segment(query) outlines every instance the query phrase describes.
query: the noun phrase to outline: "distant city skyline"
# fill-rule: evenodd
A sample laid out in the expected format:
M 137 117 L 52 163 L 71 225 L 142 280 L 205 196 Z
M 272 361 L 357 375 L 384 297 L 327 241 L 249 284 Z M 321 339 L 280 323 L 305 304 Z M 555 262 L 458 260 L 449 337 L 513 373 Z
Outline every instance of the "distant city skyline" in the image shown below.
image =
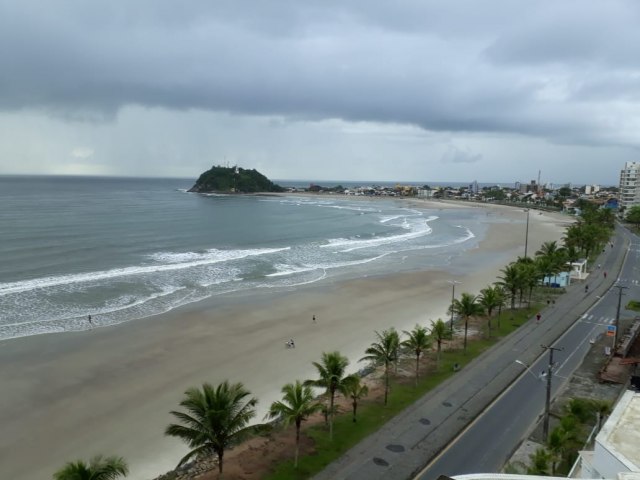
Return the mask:
M 0 30 L 6 49 L 0 51 L 3 72 L 0 93 L 0 174 L 54 174 L 193 178 L 213 165 L 229 163 L 256 169 L 275 179 L 407 181 L 507 183 L 531 181 L 542 170 L 541 182 L 616 185 L 623 165 L 640 157 L 640 89 L 640 63 L 635 46 L 640 44 L 640 3 L 630 0 L 568 0 L 563 2 L 492 0 L 486 2 L 402 0 L 394 3 L 365 0 L 255 3 L 242 0 L 180 4 L 166 0 L 76 2 L 64 0 L 51 4 L 27 0 L 0 5 Z

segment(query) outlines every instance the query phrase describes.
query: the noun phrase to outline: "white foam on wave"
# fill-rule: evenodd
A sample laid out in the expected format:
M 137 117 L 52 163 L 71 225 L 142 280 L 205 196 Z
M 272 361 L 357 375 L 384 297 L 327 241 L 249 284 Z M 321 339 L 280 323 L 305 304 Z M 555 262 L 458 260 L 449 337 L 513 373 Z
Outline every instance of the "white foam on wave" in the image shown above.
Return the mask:
M 380 259 L 388 255 L 391 252 L 387 252 L 376 256 L 363 259 L 339 262 L 297 266 L 282 264 L 275 265 L 275 268 L 279 271 L 266 275 L 266 277 L 279 277 L 308 272 L 316 270 L 328 270 L 337 268 L 341 268 L 369 263 Z
M 328 244 L 321 245 L 321 248 L 339 248 L 341 252 L 348 252 L 359 249 L 374 247 L 402 242 L 432 234 L 432 229 L 428 223 L 440 218 L 436 216 L 431 216 L 424 220 L 418 219 L 411 221 L 407 218 L 404 219 L 403 224 L 398 226 L 411 231 L 407 233 L 373 238 L 364 240 L 358 239 L 346 239 L 342 238 L 336 239 L 329 239 Z
M 163 264 L 126 267 L 94 272 L 46 277 L 36 279 L 0 284 L 0 296 L 32 290 L 55 286 L 96 281 L 115 278 L 186 269 L 194 267 L 236 260 L 252 256 L 256 256 L 280 252 L 291 249 L 289 246 L 280 248 L 272 248 L 224 251 L 213 249 L 201 254 L 191 252 L 179 253 L 161 252 L 157 254 L 156 260 L 167 262 Z
M 331 208 L 341 210 L 345 210 L 356 211 L 361 213 L 372 212 L 381 212 L 381 210 L 375 208 L 358 206 L 346 205 L 318 205 L 319 207 L 324 208 Z
M 392 215 L 388 216 L 384 216 L 378 221 L 383 224 L 400 218 L 404 218 L 406 216 L 404 215 Z
M 463 243 L 476 237 L 476 236 L 469 228 L 459 225 L 455 227 L 465 229 L 465 235 L 461 237 L 453 239 L 451 242 L 445 243 L 426 245 L 417 248 L 422 249 L 442 248 L 445 247 L 455 245 Z

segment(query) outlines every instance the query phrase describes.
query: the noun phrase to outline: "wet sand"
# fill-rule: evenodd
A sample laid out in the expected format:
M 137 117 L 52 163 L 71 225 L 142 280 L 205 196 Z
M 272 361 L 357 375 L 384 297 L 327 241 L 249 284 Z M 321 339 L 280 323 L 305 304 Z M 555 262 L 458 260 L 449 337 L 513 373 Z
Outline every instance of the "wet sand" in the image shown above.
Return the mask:
M 520 209 L 481 205 L 478 213 L 496 218 L 478 247 L 454 260 L 461 275 L 432 270 L 364 278 L 327 284 L 321 282 L 287 292 L 265 292 L 213 298 L 161 315 L 124 324 L 74 333 L 42 335 L 0 342 L 0 477 L 21 480 L 48 478 L 67 461 L 99 454 L 125 456 L 131 467 L 131 479 L 148 479 L 173 467 L 186 450 L 179 440 L 163 436 L 164 427 L 173 420 L 168 412 L 178 408 L 184 389 L 206 381 L 214 383 L 227 379 L 243 383 L 260 400 L 257 420 L 261 420 L 268 405 L 279 396 L 281 385 L 295 380 L 316 377 L 311 362 L 318 360 L 323 351 L 339 350 L 351 359 L 352 371 L 362 367 L 357 361 L 374 338 L 374 331 L 393 326 L 400 330 L 409 329 L 418 322 L 428 324 L 431 319 L 449 318 L 446 312 L 451 300 L 451 286 L 446 280 L 460 281 L 455 293 L 476 293 L 496 280 L 500 269 L 524 252 L 524 212 Z M 544 241 L 560 240 L 569 217 L 531 211 L 528 252 L 531 256 Z M 285 340 L 295 338 L 296 349 L 285 349 Z M 437 208 L 458 208 L 458 204 L 437 203 Z M 408 201 L 415 206 L 435 206 L 419 200 Z

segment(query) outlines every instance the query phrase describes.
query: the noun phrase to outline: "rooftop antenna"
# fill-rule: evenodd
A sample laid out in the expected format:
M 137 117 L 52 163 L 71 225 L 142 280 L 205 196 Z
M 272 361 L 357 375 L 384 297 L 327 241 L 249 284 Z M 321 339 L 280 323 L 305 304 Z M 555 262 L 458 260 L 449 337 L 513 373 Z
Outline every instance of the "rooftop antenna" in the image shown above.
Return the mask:
M 540 176 L 541 170 L 538 170 L 538 192 L 541 192 L 542 191 L 542 187 L 540 185 Z

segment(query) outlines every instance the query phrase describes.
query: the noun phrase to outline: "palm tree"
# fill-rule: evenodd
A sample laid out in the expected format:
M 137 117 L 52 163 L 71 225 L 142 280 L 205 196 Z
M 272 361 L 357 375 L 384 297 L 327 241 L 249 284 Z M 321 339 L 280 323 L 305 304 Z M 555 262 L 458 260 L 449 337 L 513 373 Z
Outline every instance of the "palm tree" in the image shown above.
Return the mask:
M 503 273 L 503 276 L 498 278 L 502 281 L 498 283 L 509 293 L 511 301 L 511 310 L 515 309 L 515 302 L 517 291 L 519 290 L 521 283 L 521 277 L 519 269 L 514 262 L 500 271 Z
M 492 330 L 491 329 L 491 319 L 493 311 L 499 305 L 502 300 L 500 299 L 501 293 L 497 287 L 489 286 L 481 290 L 479 298 L 479 302 L 486 312 L 488 321 L 488 329 L 489 337 L 491 337 Z
M 538 283 L 539 277 L 539 273 L 535 263 L 521 264 L 520 266 L 522 282 L 523 291 L 526 288 L 528 291 L 528 298 L 527 303 L 530 304 L 533 290 Z
M 419 364 L 421 355 L 428 349 L 431 347 L 432 339 L 431 339 L 427 330 L 424 326 L 416 325 L 412 331 L 404 331 L 403 333 L 409 337 L 409 338 L 401 343 L 402 346 L 413 355 L 416 357 L 415 375 L 415 382 L 417 388 L 419 379 Z
M 389 368 L 391 364 L 397 360 L 397 355 L 399 339 L 397 332 L 393 327 L 380 333 L 375 331 L 378 341 L 373 343 L 365 350 L 366 355 L 359 360 L 362 361 L 369 361 L 376 365 L 384 365 L 385 388 L 384 401 L 384 405 L 387 405 L 389 386 Z
M 398 370 L 398 364 L 400 356 L 400 349 L 401 345 L 399 333 L 393 327 L 390 331 L 390 335 L 394 336 L 396 338 L 391 339 L 395 346 L 395 351 L 392 353 L 395 359 L 393 363 L 394 363 L 394 371 L 397 376 Z
M 560 249 L 559 248 L 556 241 L 547 241 L 542 244 L 540 249 L 534 253 L 537 256 L 543 256 L 552 257 L 556 255 Z
M 185 393 L 185 398 L 179 403 L 188 412 L 170 411 L 182 424 L 170 424 L 165 431 L 166 435 L 178 437 L 184 441 L 192 450 L 180 460 L 178 467 L 193 458 L 214 454 L 218 455 L 218 467 L 221 475 L 223 471 L 223 458 L 225 450 L 241 441 L 252 428 L 246 425 L 255 415 L 256 397 L 248 398 L 251 393 L 245 389 L 242 383 L 231 384 L 225 381 L 214 388 L 210 383 L 204 383 L 201 389 L 195 387 L 188 389 Z
M 548 471 L 549 454 L 544 448 L 540 447 L 536 449 L 535 453 L 530 455 L 530 458 L 533 464 L 527 470 L 527 474 L 541 476 L 545 476 L 549 474 Z
M 593 400 L 593 407 L 596 412 L 598 429 L 596 430 L 599 432 L 606 417 L 610 415 L 612 411 L 612 406 L 610 402 L 602 400 Z
M 566 248 L 558 246 L 557 242 L 553 241 L 554 242 L 545 242 L 536 253 L 536 266 L 542 280 L 547 277 L 550 279 L 552 275 L 555 276 L 564 269 L 568 258 L 568 253 Z
M 443 341 L 451 339 L 452 335 L 450 330 L 442 319 L 438 319 L 436 322 L 432 322 L 432 328 L 430 334 L 433 339 L 437 345 L 436 368 L 439 368 L 441 351 L 441 346 Z
M 540 256 L 535 258 L 535 264 L 538 274 L 539 278 L 545 286 L 544 280 L 548 278 L 551 283 L 551 276 L 559 272 L 558 267 L 555 261 L 552 257 L 544 256 Z
M 323 352 L 321 362 L 312 362 L 317 370 L 320 378 L 316 380 L 308 380 L 303 383 L 306 385 L 325 388 L 328 394 L 329 406 L 328 404 L 329 418 L 329 436 L 332 441 L 333 433 L 334 405 L 336 392 L 340 390 L 349 377 L 345 377 L 346 369 L 349 364 L 349 360 L 338 352 L 335 351 L 330 353 Z
M 497 295 L 496 300 L 496 306 L 498 309 L 498 314 L 497 318 L 498 322 L 498 329 L 502 328 L 500 323 L 502 310 L 505 305 L 507 296 L 504 289 L 501 285 L 496 283 L 493 287 Z
M 125 477 L 129 472 L 128 466 L 122 457 L 113 456 L 105 457 L 99 455 L 92 458 L 88 464 L 81 460 L 73 462 L 69 462 L 61 469 L 55 472 L 53 476 L 55 480 L 111 480 L 116 479 L 121 476 Z
M 369 391 L 368 387 L 361 382 L 361 378 L 357 375 L 353 375 L 347 380 L 343 386 L 342 390 L 342 394 L 346 397 L 351 398 L 352 404 L 353 422 L 356 423 L 356 416 L 358 401 L 362 398 L 368 395 Z
M 477 297 L 469 293 L 464 292 L 459 299 L 454 300 L 453 307 L 455 313 L 462 316 L 465 320 L 464 343 L 464 353 L 466 354 L 467 343 L 468 321 L 470 317 L 483 314 L 484 311 L 481 305 L 477 301 Z
M 579 425 L 576 417 L 570 415 L 561 418 L 560 424 L 551 432 L 547 441 L 547 447 L 549 451 L 549 457 L 551 464 L 551 476 L 555 475 L 557 467 L 560 462 L 564 461 L 570 465 L 570 452 L 574 449 L 579 431 Z
M 320 410 L 323 407 L 315 401 L 314 395 L 311 386 L 303 385 L 298 379 L 295 384 L 289 383 L 283 386 L 281 391 L 284 395 L 282 400 L 273 402 L 270 407 L 267 418 L 272 419 L 279 419 L 285 426 L 294 421 L 296 429 L 296 441 L 294 461 L 294 468 L 297 468 L 298 464 L 300 436 L 301 423 L 314 413 Z

